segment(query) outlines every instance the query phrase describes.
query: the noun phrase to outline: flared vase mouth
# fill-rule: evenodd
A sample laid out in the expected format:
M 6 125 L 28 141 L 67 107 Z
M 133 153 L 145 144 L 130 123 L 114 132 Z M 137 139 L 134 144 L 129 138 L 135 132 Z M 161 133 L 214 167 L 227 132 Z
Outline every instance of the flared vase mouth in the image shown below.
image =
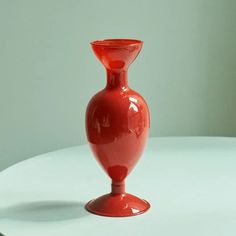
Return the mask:
M 102 40 L 97 40 L 93 41 L 90 43 L 92 46 L 96 46 L 111 47 L 122 47 L 133 46 L 142 45 L 143 43 L 143 41 L 135 39 L 104 39 Z

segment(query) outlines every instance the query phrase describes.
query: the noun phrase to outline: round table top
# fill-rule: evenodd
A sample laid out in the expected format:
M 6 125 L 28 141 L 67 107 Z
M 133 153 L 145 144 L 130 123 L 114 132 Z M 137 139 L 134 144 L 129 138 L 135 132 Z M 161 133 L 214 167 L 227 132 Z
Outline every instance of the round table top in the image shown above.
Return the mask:
M 84 208 L 85 203 L 92 199 L 110 191 L 110 180 L 103 171 L 96 161 L 87 145 L 73 147 L 44 154 L 19 163 L 1 172 L 0 177 L 0 232 L 7 236 L 44 236 L 111 235 L 128 235 L 195 236 L 236 236 L 236 138 L 204 137 L 168 137 L 164 138 L 150 138 L 144 153 L 138 164 L 126 180 L 126 191 L 147 200 L 152 204 L 149 211 L 139 216 L 120 218 L 103 217 L 88 213 Z

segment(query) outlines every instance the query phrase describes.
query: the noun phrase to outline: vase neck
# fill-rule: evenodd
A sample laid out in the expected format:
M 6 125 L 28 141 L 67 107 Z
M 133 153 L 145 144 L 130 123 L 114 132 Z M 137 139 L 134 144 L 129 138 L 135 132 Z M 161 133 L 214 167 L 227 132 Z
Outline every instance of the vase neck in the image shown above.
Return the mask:
M 128 87 L 127 70 L 116 71 L 107 69 L 107 81 L 106 88 L 109 89 L 116 89 L 114 88 L 121 89 L 126 89 Z

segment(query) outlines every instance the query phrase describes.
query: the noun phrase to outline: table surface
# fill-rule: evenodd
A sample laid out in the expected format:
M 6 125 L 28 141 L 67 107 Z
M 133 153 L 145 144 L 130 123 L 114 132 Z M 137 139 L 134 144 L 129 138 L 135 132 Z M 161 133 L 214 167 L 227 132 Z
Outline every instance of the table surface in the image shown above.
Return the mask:
M 129 235 L 194 236 L 236 236 L 236 138 L 204 137 L 167 137 L 165 138 L 150 138 L 142 158 L 127 179 L 126 191 L 150 201 L 151 209 L 146 213 L 135 217 L 117 218 L 102 217 L 91 214 L 84 210 L 84 205 L 87 201 L 110 191 L 110 181 L 96 161 L 87 145 L 73 147 L 44 154 L 19 163 L 7 169 L 0 173 L 0 232 L 7 236 L 72 236 L 83 235 L 88 236 L 93 235 Z

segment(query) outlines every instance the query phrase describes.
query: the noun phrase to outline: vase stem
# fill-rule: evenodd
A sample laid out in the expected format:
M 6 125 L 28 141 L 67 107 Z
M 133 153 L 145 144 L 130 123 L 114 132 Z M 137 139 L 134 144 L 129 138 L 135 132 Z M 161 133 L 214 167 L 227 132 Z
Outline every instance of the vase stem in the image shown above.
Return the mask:
M 127 70 L 122 70 L 116 71 L 107 69 L 107 83 L 106 87 L 107 89 L 118 88 L 124 89 L 128 87 Z
M 125 192 L 125 182 L 124 180 L 119 182 L 112 180 L 111 189 L 111 193 L 114 194 L 124 194 Z

